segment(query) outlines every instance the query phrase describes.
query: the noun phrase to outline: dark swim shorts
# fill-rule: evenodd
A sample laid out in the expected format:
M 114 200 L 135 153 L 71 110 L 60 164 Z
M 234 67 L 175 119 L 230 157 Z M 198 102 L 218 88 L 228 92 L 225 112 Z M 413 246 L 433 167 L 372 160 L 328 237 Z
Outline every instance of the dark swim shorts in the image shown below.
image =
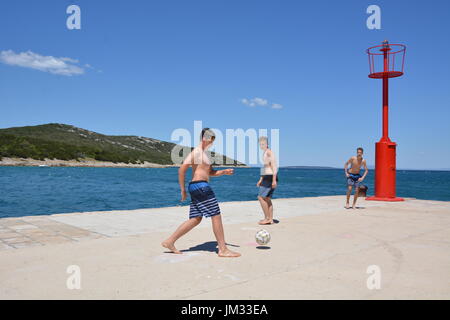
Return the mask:
M 273 194 L 275 190 L 274 188 L 261 186 L 259 187 L 258 196 L 265 197 L 272 197 Z
M 350 186 L 354 186 L 355 188 L 359 188 L 361 182 L 357 181 L 362 177 L 360 174 L 355 174 L 349 173 L 349 177 L 347 179 L 347 185 Z
M 272 188 L 273 176 L 274 175 L 263 175 L 262 177 L 263 179 L 259 187 L 259 189 L 258 196 L 265 197 L 272 197 L 273 194 L 275 190 L 275 188 Z M 277 183 L 278 181 L 278 175 L 277 177 Z
M 220 209 L 214 193 L 207 181 L 193 181 L 189 183 L 188 190 L 190 194 L 191 198 L 189 218 L 204 217 L 211 217 L 220 214 Z

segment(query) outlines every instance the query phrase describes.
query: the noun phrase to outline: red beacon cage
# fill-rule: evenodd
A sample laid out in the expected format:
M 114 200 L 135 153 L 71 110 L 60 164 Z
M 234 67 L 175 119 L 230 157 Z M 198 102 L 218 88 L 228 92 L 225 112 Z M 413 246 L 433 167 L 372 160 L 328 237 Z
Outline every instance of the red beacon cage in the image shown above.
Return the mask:
M 369 64 L 370 70 L 369 78 L 379 79 L 388 78 L 392 78 L 402 76 L 404 73 L 404 62 L 405 58 L 406 46 L 401 44 L 389 44 L 386 39 L 381 45 L 374 46 L 368 49 L 367 50 L 369 60 Z
M 367 49 L 370 71 L 369 78 L 378 79 L 383 79 L 382 108 L 383 117 L 382 124 L 382 136 L 379 142 L 376 143 L 375 154 L 375 196 L 366 198 L 366 200 L 391 201 L 402 201 L 405 199 L 396 197 L 396 143 L 391 141 L 388 134 L 388 82 L 389 78 L 401 77 L 404 73 L 404 63 L 406 48 L 403 44 L 389 44 L 386 39 L 382 44 Z

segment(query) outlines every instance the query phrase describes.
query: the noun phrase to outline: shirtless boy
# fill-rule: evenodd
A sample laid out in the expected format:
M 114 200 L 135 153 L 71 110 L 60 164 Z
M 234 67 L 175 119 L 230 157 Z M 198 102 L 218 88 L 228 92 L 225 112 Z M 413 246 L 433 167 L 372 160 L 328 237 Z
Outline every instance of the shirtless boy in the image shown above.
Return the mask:
M 259 142 L 260 148 L 264 151 L 263 158 L 263 167 L 261 170 L 261 176 L 257 184 L 259 188 L 258 199 L 261 205 L 265 218 L 259 221 L 259 224 L 264 225 L 273 223 L 273 205 L 271 199 L 277 185 L 278 180 L 277 171 L 277 165 L 275 155 L 272 150 L 268 149 L 268 137 L 260 137 Z
M 188 232 L 200 223 L 203 217 L 211 217 L 213 231 L 218 244 L 218 257 L 239 257 L 240 253 L 234 252 L 228 249 L 225 242 L 223 226 L 219 207 L 215 195 L 208 182 L 210 176 L 232 175 L 235 171 L 232 169 L 219 170 L 217 171 L 212 169 L 210 160 L 206 152 L 212 145 L 215 139 L 214 132 L 208 128 L 202 129 L 200 144 L 188 155 L 179 169 L 179 183 L 181 190 L 181 201 L 186 200 L 185 176 L 187 169 L 192 166 L 192 180 L 189 184 L 188 190 L 191 197 L 189 219 L 179 226 L 177 230 L 167 239 L 161 243 L 163 247 L 169 249 L 172 253 L 181 254 L 176 248 L 174 244 L 179 238 Z
M 347 193 L 346 204 L 345 208 L 350 209 L 349 202 L 353 186 L 355 187 L 355 191 L 354 195 L 352 208 L 355 209 L 359 191 L 360 183 L 364 180 L 368 173 L 368 170 L 365 159 L 363 159 L 363 148 L 359 147 L 357 150 L 357 155 L 350 158 L 345 164 L 344 168 L 345 174 L 347 178 L 347 188 L 348 186 Z M 360 173 L 361 167 L 362 165 L 364 168 L 364 173 L 362 177 Z M 347 170 L 348 165 L 352 166 Z

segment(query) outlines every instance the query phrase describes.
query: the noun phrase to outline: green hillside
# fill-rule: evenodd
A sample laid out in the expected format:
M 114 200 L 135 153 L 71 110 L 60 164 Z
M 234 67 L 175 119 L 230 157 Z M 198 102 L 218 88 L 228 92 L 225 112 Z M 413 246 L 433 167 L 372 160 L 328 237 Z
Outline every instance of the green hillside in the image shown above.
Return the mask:
M 146 161 L 159 164 L 172 164 L 170 154 L 175 144 L 155 139 L 137 136 L 110 136 L 101 134 L 69 125 L 52 123 L 41 125 L 0 129 L 0 157 L 11 157 L 30 158 L 38 160 L 50 159 L 69 160 L 78 160 L 84 158 L 92 158 L 99 161 L 105 161 L 129 163 L 142 163 Z M 224 156 L 224 164 L 226 159 Z M 240 163 L 236 165 L 244 165 Z

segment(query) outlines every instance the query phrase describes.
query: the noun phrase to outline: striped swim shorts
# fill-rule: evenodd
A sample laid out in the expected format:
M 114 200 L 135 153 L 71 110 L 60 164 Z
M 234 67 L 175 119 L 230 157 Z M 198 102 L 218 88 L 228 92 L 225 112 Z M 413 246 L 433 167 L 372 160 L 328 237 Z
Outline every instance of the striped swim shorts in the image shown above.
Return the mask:
M 214 193 L 207 181 L 193 181 L 189 183 L 188 190 L 190 194 L 191 198 L 189 218 L 204 217 L 211 217 L 220 214 L 220 209 Z

